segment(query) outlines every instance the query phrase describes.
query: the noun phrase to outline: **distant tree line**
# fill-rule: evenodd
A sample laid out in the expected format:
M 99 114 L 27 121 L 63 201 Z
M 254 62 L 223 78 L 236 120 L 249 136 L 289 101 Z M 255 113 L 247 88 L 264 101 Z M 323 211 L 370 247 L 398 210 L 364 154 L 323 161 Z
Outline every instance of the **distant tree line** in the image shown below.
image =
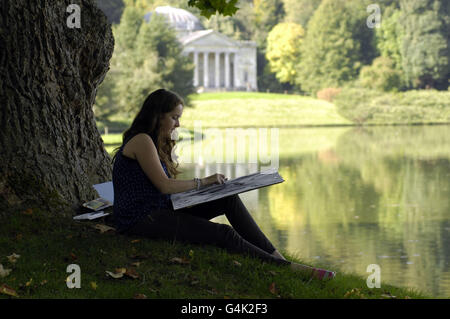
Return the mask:
M 324 88 L 360 87 L 386 91 L 397 91 L 432 88 L 447 91 L 450 75 L 450 0 L 240 0 L 237 5 L 239 9 L 233 16 L 217 14 L 207 19 L 197 7 L 190 7 L 187 0 L 97 0 L 98 5 L 105 13 L 112 24 L 116 45 L 110 71 L 99 90 L 96 102 L 97 115 L 134 108 L 148 90 L 163 85 L 187 96 L 193 89 L 190 79 L 193 67 L 192 62 L 181 56 L 181 49 L 172 31 L 157 19 L 149 24 L 143 22 L 143 15 L 160 5 L 169 5 L 190 11 L 200 19 L 205 28 L 212 28 L 234 39 L 255 41 L 257 45 L 258 85 L 260 91 L 282 92 L 287 91 L 314 95 Z M 378 5 L 379 12 L 372 8 L 372 4 Z
M 287 82 L 298 87 L 304 92 L 313 94 L 324 88 L 352 86 L 387 91 L 434 88 L 440 90 L 447 90 L 450 76 L 450 0 L 402 0 L 398 1 L 386 0 L 324 0 L 318 1 L 284 0 L 285 7 L 293 8 L 297 5 L 300 12 L 303 4 L 313 12 L 309 20 L 304 19 L 302 24 L 300 15 L 295 19 L 295 10 L 286 10 L 290 15 L 285 15 L 285 21 L 274 27 L 269 34 L 266 54 L 270 68 L 281 82 Z M 377 14 L 376 10 L 367 10 L 371 4 L 376 4 L 380 11 L 378 27 L 371 19 Z

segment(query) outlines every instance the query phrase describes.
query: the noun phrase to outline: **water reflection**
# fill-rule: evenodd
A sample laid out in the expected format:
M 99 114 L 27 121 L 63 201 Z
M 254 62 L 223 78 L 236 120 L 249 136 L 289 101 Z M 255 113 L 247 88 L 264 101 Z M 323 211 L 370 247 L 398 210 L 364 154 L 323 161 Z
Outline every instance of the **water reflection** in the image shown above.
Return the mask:
M 242 194 L 242 198 L 263 230 L 276 246 L 306 261 L 317 262 L 334 266 L 341 270 L 367 276 L 366 269 L 369 264 L 380 264 L 382 282 L 419 289 L 436 296 L 450 297 L 450 126 L 412 127 L 337 128 L 307 129 L 280 129 L 280 164 L 279 171 L 285 182 L 280 184 Z M 187 171 L 182 175 L 187 178 L 221 172 L 232 178 L 248 174 L 259 169 L 256 164 L 213 164 L 202 166 L 181 166 Z

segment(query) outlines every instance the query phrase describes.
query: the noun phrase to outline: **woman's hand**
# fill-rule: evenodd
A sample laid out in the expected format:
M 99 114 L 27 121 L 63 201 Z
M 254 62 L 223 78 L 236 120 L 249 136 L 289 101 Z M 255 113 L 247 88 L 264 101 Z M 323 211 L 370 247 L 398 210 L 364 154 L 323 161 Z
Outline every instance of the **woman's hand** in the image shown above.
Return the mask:
M 222 174 L 219 174 L 217 173 L 212 175 L 201 179 L 201 186 L 207 186 L 213 184 L 223 184 L 229 178 L 224 178 L 226 177 Z

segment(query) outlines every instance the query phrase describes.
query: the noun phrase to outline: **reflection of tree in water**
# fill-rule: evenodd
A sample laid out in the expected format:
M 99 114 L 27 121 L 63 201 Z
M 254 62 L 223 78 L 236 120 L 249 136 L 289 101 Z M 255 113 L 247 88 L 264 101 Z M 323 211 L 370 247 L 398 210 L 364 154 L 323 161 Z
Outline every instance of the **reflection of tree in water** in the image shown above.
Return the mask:
M 338 141 L 336 149 L 338 155 L 343 153 L 348 154 L 353 154 L 352 158 L 365 157 L 365 154 L 378 157 L 397 156 L 408 157 L 418 159 L 450 159 L 450 125 L 440 125 L 438 126 L 391 126 L 360 128 L 356 128 L 347 131 L 341 135 Z
M 448 233 L 440 231 L 449 218 L 450 204 L 450 126 L 435 126 L 433 127 L 385 127 L 351 131 L 341 136 L 337 146 L 337 152 L 345 164 L 358 168 L 365 183 L 373 185 L 381 196 L 376 209 L 380 230 L 393 234 L 401 246 L 396 253 L 404 266 L 399 267 L 407 278 L 413 278 L 416 286 L 428 290 L 436 290 L 441 284 L 438 280 L 446 269 L 445 263 L 449 258 Z M 414 267 L 407 265 L 413 263 Z
M 277 189 L 268 189 L 268 196 L 270 212 L 274 222 L 279 227 L 289 231 L 289 243 L 287 249 L 291 251 L 296 251 L 304 257 L 310 256 L 314 252 L 321 251 L 335 257 L 347 254 L 348 248 L 336 245 L 336 238 L 343 231 L 335 226 L 337 225 L 347 231 L 351 225 L 361 222 L 375 222 L 370 210 L 364 208 L 376 202 L 379 196 L 371 186 L 363 183 L 358 171 L 346 166 L 325 164 L 318 161 L 316 155 L 303 156 L 297 165 L 287 163 L 283 161 L 280 166 L 280 173 L 286 181 Z M 305 230 L 309 232 L 306 239 L 304 234 Z M 359 219 L 354 218 L 358 215 Z
M 338 142 L 337 152 L 345 164 L 355 167 L 361 172 L 362 177 L 366 183 L 370 183 L 382 195 L 382 200 L 379 204 L 379 219 L 382 224 L 399 226 L 391 230 L 402 232 L 402 226 L 404 222 L 412 221 L 415 217 L 410 214 L 423 215 L 425 220 L 439 220 L 448 218 L 450 187 L 450 127 L 440 127 L 415 128 L 418 133 L 415 137 L 413 128 L 405 128 L 373 128 L 358 134 L 344 134 Z M 416 149 L 407 150 L 402 145 L 407 145 Z M 447 139 L 443 140 L 439 134 L 447 134 Z M 430 145 L 440 151 L 433 151 L 429 149 Z M 434 139 L 441 141 L 440 145 L 435 144 Z M 433 158 L 433 154 L 438 157 Z
M 341 136 L 336 147 L 308 155 L 300 155 L 296 158 L 281 159 L 279 172 L 286 182 L 275 187 L 268 188 L 259 194 L 262 206 L 268 207 L 272 220 L 270 230 L 271 234 L 277 234 L 275 229 L 287 234 L 281 247 L 292 253 L 297 253 L 300 258 L 310 259 L 320 254 L 320 260 L 339 264 L 339 260 L 343 259 L 342 269 L 365 275 L 367 265 L 378 262 L 383 268 L 383 280 L 401 285 L 407 285 L 435 293 L 450 290 L 447 283 L 439 280 L 444 276 L 450 277 L 448 272 L 450 231 L 449 223 L 450 199 L 450 132 L 448 127 L 420 128 L 403 127 L 397 128 L 384 127 L 355 130 Z

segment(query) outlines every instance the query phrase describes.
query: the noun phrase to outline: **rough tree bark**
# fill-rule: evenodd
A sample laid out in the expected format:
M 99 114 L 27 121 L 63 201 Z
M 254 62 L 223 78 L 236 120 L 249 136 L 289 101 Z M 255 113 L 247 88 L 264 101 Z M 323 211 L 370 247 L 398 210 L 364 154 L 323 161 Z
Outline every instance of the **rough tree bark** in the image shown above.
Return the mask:
M 0 6 L 0 209 L 14 205 L 50 204 L 50 198 L 72 209 L 83 201 L 93 199 L 96 194 L 91 185 L 111 179 L 111 164 L 95 122 L 92 108 L 97 88 L 108 71 L 114 45 L 111 26 L 92 0 L 42 0 L 38 1 L 20 0 L 1 0 Z M 69 4 L 77 4 L 81 9 L 81 28 L 69 28 L 67 21 L 73 12 L 66 12 Z

